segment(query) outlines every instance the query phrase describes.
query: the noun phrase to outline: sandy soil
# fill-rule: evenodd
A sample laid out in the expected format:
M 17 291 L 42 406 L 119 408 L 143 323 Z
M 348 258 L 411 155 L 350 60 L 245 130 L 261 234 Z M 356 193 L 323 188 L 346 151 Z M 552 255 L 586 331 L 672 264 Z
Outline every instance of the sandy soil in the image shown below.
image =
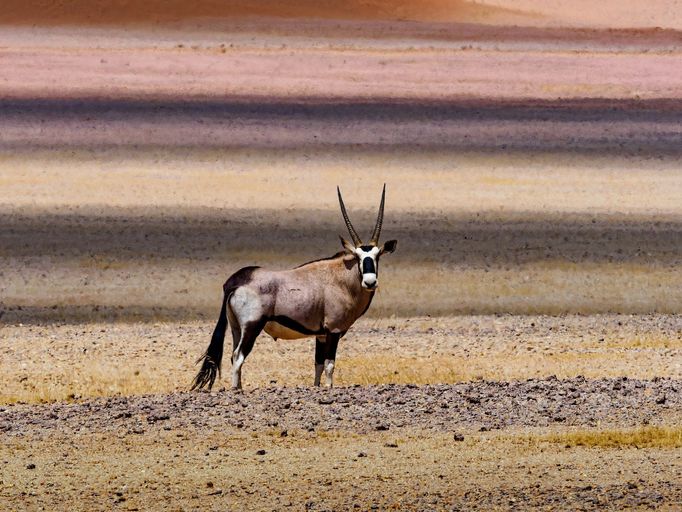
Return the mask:
M 0 495 L 9 508 L 28 510 L 84 510 L 116 508 L 122 510 L 238 509 L 245 510 L 369 510 L 450 510 L 454 509 L 477 510 L 602 510 L 606 508 L 644 510 L 675 510 L 682 496 L 679 485 L 680 459 L 675 449 L 601 449 L 574 447 L 526 440 L 526 436 L 500 436 L 494 433 L 464 432 L 464 442 L 453 441 L 453 434 L 424 434 L 389 431 L 364 435 L 290 431 L 283 439 L 279 428 L 265 433 L 228 434 L 223 431 L 188 433 L 154 428 L 152 434 L 133 434 L 116 438 L 86 435 L 54 437 L 52 441 L 9 441 L 0 448 L 5 478 L 11 479 Z
M 375 52 L 352 48 L 335 51 L 280 48 L 266 51 L 255 49 L 227 50 L 225 40 L 222 47 L 161 49 L 156 51 L 89 49 L 3 49 L 0 96 L 19 99 L 52 98 L 68 112 L 69 104 L 59 104 L 60 98 L 82 99 L 101 96 L 151 100 L 158 98 L 179 101 L 233 97 L 259 98 L 414 99 L 465 99 L 469 97 L 494 97 L 511 99 L 622 98 L 631 99 L 678 98 L 682 80 L 677 72 L 678 52 L 610 55 L 601 53 L 551 53 L 475 50 L 448 51 L 424 49 Z M 106 111 L 117 106 L 105 103 L 101 109 Z M 59 92 L 55 95 L 54 80 L 59 82 Z M 32 106 L 20 104 L 22 111 Z
M 396 383 L 434 384 L 463 382 L 482 379 L 500 381 L 549 377 L 572 378 L 580 375 L 591 378 L 613 378 L 626 376 L 643 379 L 659 377 L 682 378 L 682 325 L 678 316 L 650 315 L 646 316 L 608 315 L 546 317 L 506 316 L 464 316 L 440 318 L 362 319 L 344 338 L 339 348 L 336 381 L 341 386 Z M 163 393 L 187 390 L 197 370 L 194 362 L 207 346 L 214 325 L 212 321 L 183 323 L 97 323 L 93 324 L 6 326 L 0 332 L 0 370 L 6 378 L 0 394 L 0 402 L 58 400 L 117 394 Z M 277 342 L 263 334 L 244 369 L 246 387 L 281 386 L 308 386 L 312 381 L 313 341 Z M 229 383 L 229 363 L 225 377 L 218 385 Z
M 622 450 L 561 446 L 543 441 L 543 425 L 647 424 L 651 422 L 679 421 L 680 403 L 679 380 L 638 381 L 634 380 L 590 381 L 581 378 L 567 381 L 549 380 L 497 385 L 486 383 L 428 387 L 407 386 L 361 387 L 328 391 L 274 388 L 247 393 L 187 394 L 102 400 L 74 405 L 2 407 L 1 411 L 3 486 L 0 497 L 10 507 L 64 509 L 76 501 L 84 508 L 116 505 L 124 509 L 151 509 L 243 507 L 253 509 L 305 508 L 315 510 L 367 508 L 451 509 L 460 507 L 490 509 L 522 508 L 599 510 L 603 507 L 674 508 L 681 498 L 679 449 L 647 448 L 642 456 L 633 446 Z

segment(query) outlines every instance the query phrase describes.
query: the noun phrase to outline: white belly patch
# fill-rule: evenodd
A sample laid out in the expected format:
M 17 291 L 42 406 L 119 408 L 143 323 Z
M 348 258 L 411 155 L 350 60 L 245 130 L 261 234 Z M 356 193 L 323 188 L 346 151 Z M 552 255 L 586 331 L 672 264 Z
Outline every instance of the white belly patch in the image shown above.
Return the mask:
M 274 338 L 291 340 L 296 339 L 307 338 L 312 336 L 309 334 L 303 334 L 288 328 L 276 322 L 267 322 L 264 328 L 264 330 L 266 333 Z

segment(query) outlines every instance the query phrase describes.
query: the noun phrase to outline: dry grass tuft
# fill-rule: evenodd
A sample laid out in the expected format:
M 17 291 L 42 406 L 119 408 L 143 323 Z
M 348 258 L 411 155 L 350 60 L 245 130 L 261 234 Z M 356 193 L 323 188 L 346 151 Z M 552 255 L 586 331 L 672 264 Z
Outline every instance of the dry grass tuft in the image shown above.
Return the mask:
M 665 336 L 658 333 L 644 333 L 634 335 L 630 337 L 618 338 L 606 341 L 606 348 L 611 349 L 621 349 L 625 350 L 632 349 L 682 349 L 682 333 L 678 333 L 677 337 L 671 336 Z
M 682 427 L 668 427 L 649 426 L 631 430 L 578 431 L 548 435 L 541 439 L 553 443 L 563 444 L 568 447 L 613 448 L 682 448 Z
M 150 368 L 129 368 L 103 363 L 99 363 L 90 368 L 79 368 L 76 372 L 53 373 L 33 379 L 20 378 L 18 382 L 10 382 L 0 394 L 0 404 L 21 403 L 48 403 L 58 401 L 69 401 L 106 396 L 125 396 L 155 393 L 165 393 L 186 390 L 187 386 L 181 387 L 179 382 L 168 376 L 159 376 Z
M 460 358 L 436 357 L 390 357 L 371 355 L 350 357 L 345 361 L 341 360 L 338 366 L 338 382 L 343 385 L 417 384 L 452 383 L 460 382 L 482 378 L 482 373 L 469 370 Z

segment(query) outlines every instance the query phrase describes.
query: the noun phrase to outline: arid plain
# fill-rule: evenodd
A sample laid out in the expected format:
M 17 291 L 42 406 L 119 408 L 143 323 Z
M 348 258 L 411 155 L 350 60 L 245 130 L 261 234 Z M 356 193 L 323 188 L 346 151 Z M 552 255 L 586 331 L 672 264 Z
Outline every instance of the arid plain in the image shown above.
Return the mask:
M 628 17 L 576 14 L 559 1 L 515 9 L 506 2 L 431 2 L 415 10 L 413 3 L 370 2 L 325 9 L 326 2 L 263 4 L 264 13 L 234 1 L 232 18 L 209 2 L 198 2 L 198 18 L 174 1 L 162 15 L 157 4 L 107 11 L 101 2 L 84 3 L 77 17 L 60 1 L 40 12 L 17 3 L 0 16 L 0 433 L 0 508 L 11 510 L 347 510 L 678 509 L 682 501 L 682 267 L 682 76 L 678 71 L 682 45 L 679 20 L 664 10 Z M 355 226 L 370 231 L 383 182 L 388 186 L 383 239 L 398 238 L 397 252 L 382 259 L 380 289 L 370 311 L 340 343 L 334 391 L 312 389 L 313 342 L 276 342 L 262 335 L 244 368 L 245 390 L 187 391 L 218 314 L 223 280 L 245 264 L 285 268 L 335 253 L 345 230 L 334 192 L 340 184 Z

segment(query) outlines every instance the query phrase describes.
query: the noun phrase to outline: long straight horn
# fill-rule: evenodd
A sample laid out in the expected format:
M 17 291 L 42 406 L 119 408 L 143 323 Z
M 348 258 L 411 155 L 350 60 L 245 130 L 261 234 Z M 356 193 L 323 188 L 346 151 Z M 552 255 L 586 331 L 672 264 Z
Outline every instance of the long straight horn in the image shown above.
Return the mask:
M 383 221 L 384 210 L 385 196 L 385 190 L 386 186 L 384 183 L 382 194 L 380 206 L 376 224 L 371 238 L 370 245 L 377 245 L 379 240 L 380 235 Z
M 353 227 L 347 213 L 341 194 L 339 187 L 337 185 L 337 190 L 340 206 L 345 223 L 351 237 L 355 246 L 358 247 L 362 244 L 361 240 L 357 233 Z

